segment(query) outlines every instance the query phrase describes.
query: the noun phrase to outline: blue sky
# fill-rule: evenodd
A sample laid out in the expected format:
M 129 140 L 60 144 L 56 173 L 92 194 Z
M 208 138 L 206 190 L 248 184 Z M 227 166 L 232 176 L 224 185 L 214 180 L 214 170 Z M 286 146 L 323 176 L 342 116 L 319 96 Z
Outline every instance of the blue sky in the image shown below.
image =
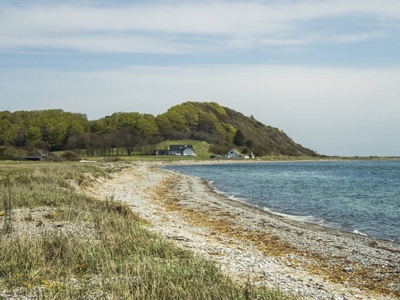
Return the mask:
M 120 111 L 133 111 L 156 114 L 165 112 L 169 107 L 187 101 L 215 101 L 284 131 L 297 142 L 322 154 L 351 156 L 380 155 L 400 155 L 400 123 L 398 119 L 400 108 L 400 0 L 310 1 L 189 1 L 5 1 L 0 0 L 0 110 L 35 110 L 55 108 L 88 114 L 89 119 L 96 119 Z

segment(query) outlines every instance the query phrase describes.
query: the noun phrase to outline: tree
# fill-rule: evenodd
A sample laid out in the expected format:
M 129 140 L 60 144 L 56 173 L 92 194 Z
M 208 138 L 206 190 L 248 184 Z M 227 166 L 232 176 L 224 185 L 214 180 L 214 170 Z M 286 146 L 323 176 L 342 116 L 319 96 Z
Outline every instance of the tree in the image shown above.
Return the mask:
M 101 134 L 105 132 L 105 124 L 102 120 L 105 120 L 103 119 L 99 119 L 101 120 L 90 121 L 89 120 L 89 125 L 90 131 L 96 134 Z
M 13 124 L 7 119 L 6 118 L 2 119 L 0 117 L 0 145 L 5 145 L 3 144 L 11 143 L 14 135 L 15 134 L 15 130 Z
M 86 151 L 86 155 L 89 156 L 93 156 L 95 155 L 95 151 L 101 148 L 101 138 L 98 136 L 90 132 L 86 132 L 79 135 L 75 135 L 70 137 L 66 145 L 66 148 L 72 150 L 78 150 L 85 149 Z
M 27 144 L 35 144 L 41 141 L 42 139 L 42 135 L 39 127 L 35 126 L 33 126 L 28 128 L 25 134 L 25 140 Z
M 81 156 L 77 153 L 73 151 L 68 150 L 67 152 L 66 150 L 62 156 L 66 158 L 66 160 L 71 161 L 78 161 L 82 159 Z
M 66 122 L 56 122 L 47 128 L 48 132 L 48 141 L 52 146 L 55 149 L 61 149 L 65 142 L 67 136 L 67 132 L 68 126 Z
M 141 138 L 138 132 L 134 128 L 124 127 L 126 128 L 121 128 L 118 132 L 118 136 L 119 136 L 122 142 L 122 146 L 124 147 L 126 151 L 128 156 L 132 153 L 135 147 L 141 142 Z
M 242 132 L 243 131 L 240 130 L 236 131 L 233 141 L 234 144 L 238 146 L 243 146 L 245 141 L 245 137 Z
M 223 143 L 219 143 L 221 144 L 215 144 L 210 147 L 209 151 L 212 153 L 222 155 L 227 154 L 229 152 L 230 148 L 229 146 Z
M 213 133 L 214 127 L 215 129 L 216 120 L 212 118 L 213 117 L 209 114 L 203 113 L 199 115 L 198 128 L 198 130 L 209 133 Z
M 12 143 L 17 147 L 23 147 L 25 144 L 25 135 L 26 129 L 22 127 L 19 127 L 15 132 L 13 136 Z
M 137 121 L 135 128 L 142 137 L 145 138 L 152 136 L 153 136 L 159 133 L 159 129 L 154 116 L 146 114 L 139 119 Z
M 248 140 L 245 142 L 245 146 L 251 150 L 253 149 L 253 141 L 252 140 Z
M 106 156 L 109 155 L 113 155 L 113 149 L 118 147 L 119 143 L 120 144 L 116 137 L 116 134 L 114 133 L 108 133 L 110 134 L 105 134 L 101 135 L 102 141 L 102 152 L 101 154 Z
M 42 151 L 48 152 L 51 148 L 51 145 L 47 142 L 41 140 L 41 141 L 38 142 L 34 144 L 34 147 Z

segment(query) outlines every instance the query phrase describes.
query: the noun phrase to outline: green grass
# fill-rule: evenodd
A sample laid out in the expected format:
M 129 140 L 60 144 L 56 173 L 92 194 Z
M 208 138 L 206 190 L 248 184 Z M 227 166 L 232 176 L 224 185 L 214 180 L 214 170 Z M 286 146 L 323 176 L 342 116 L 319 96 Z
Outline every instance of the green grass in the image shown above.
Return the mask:
M 196 153 L 196 157 L 184 156 L 186 157 L 178 156 L 161 156 L 162 159 L 158 158 L 153 155 L 143 156 L 145 155 L 138 155 L 134 153 L 130 156 L 123 155 L 118 157 L 124 160 L 169 160 L 192 159 L 207 159 L 213 154 L 209 152 L 209 145 L 206 141 L 186 140 L 176 140 L 174 141 L 166 141 L 156 145 L 156 149 L 164 150 L 168 149 L 170 145 L 192 145 Z M 91 157 L 87 157 L 85 149 L 80 151 L 82 156 L 86 159 L 93 160 L 99 160 L 100 158 L 99 156 Z M 51 153 L 59 156 L 63 155 L 65 151 L 55 151 Z M 121 153 L 126 153 L 122 148 Z M 114 149 L 113 153 L 117 153 L 116 149 Z
M 208 158 L 213 154 L 209 152 L 209 145 L 208 143 L 204 141 L 188 140 L 177 140 L 173 141 L 166 141 L 157 145 L 157 149 L 163 150 L 167 150 L 168 149 L 170 145 L 193 145 L 193 148 L 196 154 L 197 159 L 198 158 Z
M 42 299 L 79 299 L 87 297 L 102 299 L 106 298 L 117 299 L 289 299 L 284 294 L 261 287 L 255 287 L 249 284 L 237 284 L 223 274 L 215 264 L 178 247 L 146 229 L 147 223 L 138 217 L 126 206 L 111 200 L 103 201 L 96 200 L 82 193 L 77 193 L 70 185 L 71 181 L 82 186 L 91 185 L 91 177 L 107 177 L 110 171 L 116 171 L 118 167 L 104 167 L 73 163 L 54 164 L 53 163 L 0 164 L 0 238 L 0 291 L 5 291 L 10 295 L 17 290 L 19 294 L 27 294 Z M 22 221 L 33 230 L 46 229 L 40 234 L 33 234 L 30 238 L 23 234 L 18 234 L 18 226 Z M 18 219 L 18 215 L 22 210 L 29 213 L 25 219 Z M 62 234 L 61 228 L 76 228 L 68 234 Z M 34 215 L 38 210 L 42 212 L 41 216 Z

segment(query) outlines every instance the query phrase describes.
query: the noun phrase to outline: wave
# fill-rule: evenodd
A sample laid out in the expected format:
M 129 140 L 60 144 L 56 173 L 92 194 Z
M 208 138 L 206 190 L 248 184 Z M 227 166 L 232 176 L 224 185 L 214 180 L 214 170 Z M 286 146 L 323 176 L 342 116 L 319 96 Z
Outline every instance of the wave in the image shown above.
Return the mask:
M 269 208 L 265 207 L 262 208 L 262 209 L 272 214 L 280 216 L 284 218 L 296 221 L 305 223 L 309 223 L 327 227 L 331 227 L 333 226 L 329 226 L 330 222 L 326 221 L 327 220 L 317 218 L 313 216 L 307 215 L 309 216 L 298 215 L 294 215 L 278 212 Z
M 360 232 L 357 230 L 355 230 L 351 231 L 355 234 L 361 235 L 364 236 L 369 236 L 367 234 Z
M 300 164 L 251 164 L 239 167 L 234 165 L 225 166 L 183 167 L 174 167 L 173 169 L 208 180 L 209 187 L 216 193 L 235 201 L 246 204 L 284 218 L 300 222 L 309 223 L 357 234 L 392 240 L 400 240 L 399 209 L 400 190 L 397 184 L 399 171 L 398 164 L 375 162 L 340 162 L 321 163 L 314 163 Z

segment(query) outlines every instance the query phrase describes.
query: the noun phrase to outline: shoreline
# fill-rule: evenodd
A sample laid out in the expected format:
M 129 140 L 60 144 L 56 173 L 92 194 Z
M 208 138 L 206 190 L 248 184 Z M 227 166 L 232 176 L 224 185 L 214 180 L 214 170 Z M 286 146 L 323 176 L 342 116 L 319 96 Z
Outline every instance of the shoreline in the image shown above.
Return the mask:
M 254 284 L 262 284 L 310 299 L 397 299 L 400 294 L 400 243 L 393 242 L 284 218 L 261 209 L 229 198 L 216 192 L 208 185 L 206 180 L 159 167 L 176 164 L 175 162 L 139 162 L 126 169 L 112 180 L 101 182 L 90 192 L 102 200 L 111 193 L 116 200 L 128 203 L 133 211 L 153 224 L 150 229 L 181 245 L 217 262 L 223 270 L 238 280 L 244 281 L 249 277 Z M 188 164 L 186 160 L 177 164 Z
M 198 178 L 203 180 L 205 185 L 207 185 L 210 189 L 210 193 L 214 193 L 225 198 L 223 201 L 228 202 L 233 206 L 243 206 L 245 209 L 253 211 L 260 214 L 265 214 L 272 218 L 276 218 L 281 220 L 287 223 L 291 223 L 294 225 L 309 226 L 311 230 L 320 231 L 327 231 L 331 234 L 341 235 L 340 234 L 346 235 L 355 236 L 355 238 L 362 237 L 366 238 L 369 240 L 377 240 L 383 243 L 398 244 L 400 247 L 400 242 L 398 242 L 368 235 L 363 233 L 357 233 L 353 231 L 349 231 L 327 226 L 320 225 L 316 223 L 293 219 L 290 217 L 296 217 L 296 215 L 291 215 L 283 213 L 276 213 L 272 210 L 256 206 L 239 200 L 233 199 L 231 197 L 218 192 L 211 186 L 208 180 L 198 177 Z M 300 218 L 308 216 L 297 215 Z M 197 176 L 187 175 L 190 176 L 195 177 Z M 188 174 L 180 173 L 186 175 Z
M 200 177 L 197 177 L 203 180 L 205 185 L 206 185 L 210 188 L 210 192 L 223 197 L 226 198 L 224 201 L 231 202 L 231 205 L 238 205 L 246 207 L 246 209 L 253 210 L 261 214 L 267 214 L 269 217 L 281 219 L 288 223 L 299 224 L 306 226 L 312 227 L 312 230 L 319 231 L 327 231 L 331 234 L 346 234 L 351 236 L 355 235 L 355 238 L 362 237 L 369 239 L 381 241 L 382 243 L 386 243 L 386 242 L 391 244 L 400 245 L 400 242 L 395 241 L 377 237 L 373 236 L 360 232 L 356 230 L 351 231 L 349 230 L 345 230 L 329 226 L 325 226 L 314 222 L 309 222 L 301 220 L 302 218 L 306 218 L 310 216 L 298 215 L 292 215 L 285 213 L 274 212 L 272 209 L 261 207 L 251 204 L 232 198 L 228 195 L 224 195 L 224 192 L 219 192 L 218 190 L 211 186 L 209 181 Z M 188 174 L 180 173 L 186 175 Z
M 236 202 L 260 211 L 260 213 L 266 213 L 275 217 L 284 218 L 288 222 L 303 223 L 309 225 L 317 226 L 315 230 L 320 227 L 325 228 L 332 229 L 333 231 L 337 231 L 349 234 L 353 234 L 387 242 L 395 243 L 400 245 L 400 241 L 392 240 L 370 235 L 363 232 L 359 232 L 358 230 L 346 230 L 327 225 L 323 225 L 316 222 L 309 222 L 302 219 L 310 217 L 314 218 L 313 216 L 299 215 L 275 211 L 267 207 L 260 207 L 256 205 L 250 204 L 235 198 L 227 192 L 221 191 L 212 186 L 212 181 L 203 178 L 195 175 L 190 175 L 180 171 L 172 170 L 173 171 L 183 175 L 193 176 L 204 180 L 204 184 L 208 186 L 213 193 L 225 197 L 234 202 Z M 195 162 L 187 163 L 183 162 L 173 163 L 168 162 L 159 168 L 163 167 L 167 168 L 170 166 L 201 165 L 235 164 L 258 163 L 286 163 L 309 162 L 331 162 L 334 160 L 322 160 L 318 161 L 310 160 L 288 161 L 257 161 L 235 160 L 222 160 L 214 164 L 213 161 L 207 161 L 204 163 Z M 323 219 L 317 219 L 320 221 L 332 222 Z M 336 160 L 346 162 L 350 160 Z M 354 161 L 360 161 L 359 159 Z

